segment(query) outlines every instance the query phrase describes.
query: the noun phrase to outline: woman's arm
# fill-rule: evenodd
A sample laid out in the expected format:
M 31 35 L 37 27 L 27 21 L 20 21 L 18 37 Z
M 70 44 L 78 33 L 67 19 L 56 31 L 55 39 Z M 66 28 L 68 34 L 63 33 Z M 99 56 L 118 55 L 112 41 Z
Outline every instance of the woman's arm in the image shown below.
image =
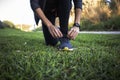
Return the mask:
M 77 36 L 79 32 L 80 28 L 80 21 L 82 10 L 82 0 L 73 0 L 74 2 L 75 11 L 75 15 L 74 24 L 78 24 L 77 25 L 73 25 L 73 26 L 69 32 L 68 33 L 68 37 L 71 39 L 75 39 Z
M 33 10 L 38 16 L 42 21 L 48 28 L 51 34 L 54 38 L 62 37 L 63 36 L 59 29 L 56 28 L 51 22 L 52 21 L 49 21 L 47 17 L 45 15 L 41 8 L 40 3 L 39 5 L 39 0 L 30 0 L 31 6 L 31 7 Z

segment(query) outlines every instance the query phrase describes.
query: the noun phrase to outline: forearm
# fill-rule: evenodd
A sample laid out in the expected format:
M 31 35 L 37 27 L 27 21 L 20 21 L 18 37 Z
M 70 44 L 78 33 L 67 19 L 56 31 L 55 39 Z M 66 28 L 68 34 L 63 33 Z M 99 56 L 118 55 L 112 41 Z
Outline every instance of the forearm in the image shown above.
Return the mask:
M 70 31 L 68 33 L 68 37 L 69 39 L 73 39 L 74 40 L 77 36 L 79 32 L 80 28 L 80 23 L 81 13 L 81 9 L 79 8 L 75 8 L 75 15 L 74 24 Z
M 48 19 L 45 15 L 43 11 L 42 12 L 41 8 L 37 8 L 35 11 L 41 19 L 43 23 L 47 26 L 49 31 L 52 36 L 52 37 L 57 38 L 63 37 L 63 36 L 60 30 L 53 25 Z
M 42 8 L 37 8 L 35 11 L 38 15 L 44 24 L 48 27 L 50 27 L 52 24 L 47 18 L 44 13 L 41 9 Z
M 80 21 L 82 9 L 82 0 L 72 0 L 74 1 L 75 13 L 75 18 L 74 23 L 79 23 L 80 25 Z
M 81 10 L 80 8 L 76 8 L 75 11 L 75 16 L 74 23 L 79 23 L 80 25 L 80 20 L 82 11 Z

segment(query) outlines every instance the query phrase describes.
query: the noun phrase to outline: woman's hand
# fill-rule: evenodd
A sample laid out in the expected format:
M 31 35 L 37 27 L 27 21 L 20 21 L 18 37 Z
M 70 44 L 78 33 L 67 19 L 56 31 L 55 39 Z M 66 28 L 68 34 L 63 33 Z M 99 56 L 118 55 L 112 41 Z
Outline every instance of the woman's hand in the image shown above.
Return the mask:
M 74 40 L 77 36 L 79 32 L 79 27 L 77 27 L 73 26 L 68 33 L 67 37 L 70 39 Z
M 56 27 L 53 25 L 52 25 L 48 27 L 48 29 L 50 33 L 54 38 L 58 38 L 63 37 L 63 35 L 60 30 L 60 29 Z

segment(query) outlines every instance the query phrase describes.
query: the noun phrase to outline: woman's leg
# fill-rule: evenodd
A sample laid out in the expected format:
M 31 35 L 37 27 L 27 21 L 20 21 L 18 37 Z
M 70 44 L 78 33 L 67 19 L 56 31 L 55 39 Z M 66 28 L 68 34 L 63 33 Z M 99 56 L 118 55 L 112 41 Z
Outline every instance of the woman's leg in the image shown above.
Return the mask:
M 67 36 L 68 30 L 68 24 L 70 12 L 72 6 L 71 1 L 72 0 L 58 0 L 58 14 L 60 21 L 60 29 L 64 36 Z
M 50 45 L 55 46 L 57 44 L 58 40 L 58 39 L 53 38 L 48 29 L 47 26 L 42 23 L 43 32 L 46 44 L 46 45 Z M 45 12 L 46 17 L 51 21 L 54 26 L 55 23 L 55 14 L 54 14 L 50 12 Z

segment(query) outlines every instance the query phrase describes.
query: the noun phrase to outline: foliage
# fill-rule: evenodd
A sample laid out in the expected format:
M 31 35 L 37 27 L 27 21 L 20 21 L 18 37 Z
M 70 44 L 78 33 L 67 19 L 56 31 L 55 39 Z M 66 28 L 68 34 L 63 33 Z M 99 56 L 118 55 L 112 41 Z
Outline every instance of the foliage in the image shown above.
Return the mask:
M 15 28 L 15 25 L 10 21 L 6 20 L 4 21 L 3 22 L 4 26 L 11 28 Z
M 109 30 L 116 30 L 114 31 L 120 30 L 120 16 L 115 16 L 117 15 L 114 16 L 110 19 L 105 22 L 104 27 Z
M 111 6 L 110 7 L 113 12 L 113 14 L 120 15 L 120 0 L 112 0 Z
M 88 34 L 79 34 L 78 39 L 77 37 L 76 41 L 71 41 L 73 45 L 78 48 L 75 51 L 71 52 L 67 52 L 59 51 L 54 47 L 49 46 L 45 46 L 44 43 L 43 34 L 39 32 L 24 32 L 13 29 L 7 28 L 5 29 L 1 29 L 0 32 L 0 80 L 120 80 L 120 54 L 119 56 L 120 50 L 120 35 L 108 35 Z
M 89 7 L 84 7 L 83 10 L 82 14 L 83 12 L 82 17 L 83 21 L 85 19 L 87 19 L 93 22 L 94 23 L 98 23 L 99 21 L 103 21 L 104 19 L 104 21 L 108 19 L 111 15 L 111 11 L 107 5 L 101 5 L 100 3 L 97 5 L 96 6 L 92 5 L 92 2 L 91 5 L 87 6 Z M 88 5 L 87 3 L 86 5 Z M 96 2 L 96 4 L 97 4 L 97 3 Z
M 98 0 L 99 2 L 98 1 L 96 6 L 91 2 L 92 3 L 88 2 L 90 3 L 85 3 L 83 7 L 83 12 L 81 20 L 81 26 L 82 26 L 81 30 L 120 30 L 120 25 L 119 27 L 120 23 L 119 25 L 120 21 L 120 1 L 118 0 L 112 0 L 112 4 L 111 2 L 110 6 L 106 5 L 103 1 L 105 0 Z
M 116 15 L 112 17 L 105 21 L 102 21 L 96 24 L 95 24 L 88 20 L 84 21 L 81 22 L 82 28 L 81 26 L 81 30 L 94 31 L 119 31 L 120 29 L 120 16 L 116 16 Z
M 1 20 L 0 22 L 0 29 L 4 28 L 4 26 Z
M 39 27 L 34 30 L 32 31 L 42 31 L 42 27 Z

